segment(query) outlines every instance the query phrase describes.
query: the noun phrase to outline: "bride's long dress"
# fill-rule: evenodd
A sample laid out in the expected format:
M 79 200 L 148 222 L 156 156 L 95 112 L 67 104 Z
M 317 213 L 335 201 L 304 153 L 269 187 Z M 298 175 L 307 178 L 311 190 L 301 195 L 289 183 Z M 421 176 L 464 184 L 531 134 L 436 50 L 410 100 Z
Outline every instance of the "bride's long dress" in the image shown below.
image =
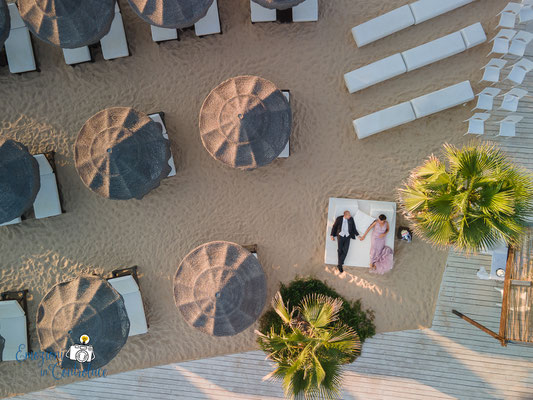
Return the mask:
M 387 224 L 381 224 L 377 221 L 372 232 L 370 256 L 371 266 L 373 263 L 376 269 L 369 269 L 371 273 L 383 274 L 389 271 L 393 268 L 393 250 L 389 247 L 385 245 L 386 237 L 381 238 L 380 236 L 386 232 Z

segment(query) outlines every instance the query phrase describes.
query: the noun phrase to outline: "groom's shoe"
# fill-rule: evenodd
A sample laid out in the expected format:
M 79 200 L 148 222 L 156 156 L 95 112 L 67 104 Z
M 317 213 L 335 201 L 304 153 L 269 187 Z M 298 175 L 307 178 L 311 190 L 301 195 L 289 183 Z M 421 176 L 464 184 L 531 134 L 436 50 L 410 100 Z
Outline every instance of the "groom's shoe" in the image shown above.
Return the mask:
M 342 265 L 338 265 L 337 267 L 340 273 L 343 273 L 344 272 L 343 267 Z

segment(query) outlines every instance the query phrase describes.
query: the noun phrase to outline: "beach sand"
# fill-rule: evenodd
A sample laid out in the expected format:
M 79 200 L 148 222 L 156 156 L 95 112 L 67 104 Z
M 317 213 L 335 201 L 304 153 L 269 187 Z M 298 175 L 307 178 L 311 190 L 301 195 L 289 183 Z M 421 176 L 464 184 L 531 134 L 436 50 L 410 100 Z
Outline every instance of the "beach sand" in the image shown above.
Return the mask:
M 394 270 L 384 276 L 376 276 L 361 268 L 347 268 L 345 276 L 339 277 L 334 266 L 323 265 L 328 197 L 345 197 L 395 201 L 398 187 L 412 169 L 447 142 L 461 144 L 472 104 L 446 111 L 360 141 L 356 138 L 351 120 L 469 78 L 476 92 L 485 86 L 477 83 L 490 48 L 489 42 L 455 56 L 351 95 L 344 88 L 343 73 L 481 21 L 489 38 L 496 34 L 497 14 L 507 2 L 500 0 L 482 0 L 358 49 L 349 30 L 354 26 L 404 4 L 408 0 L 320 0 L 320 19 L 318 23 L 251 24 L 248 0 L 219 0 L 223 34 L 197 39 L 191 30 L 182 35 L 182 40 L 157 45 L 151 41 L 150 27 L 136 16 L 124 0 L 120 2 L 132 57 L 105 62 L 99 52 L 95 62 L 72 67 L 65 65 L 60 49 L 33 39 L 41 71 L 12 76 L 5 67 L 0 70 L 0 135 L 22 141 L 33 152 L 56 151 L 58 180 L 66 213 L 57 217 L 0 228 L 0 291 L 29 289 L 30 340 L 33 349 L 39 349 L 35 328 L 35 314 L 40 301 L 52 285 L 85 273 L 107 274 L 115 268 L 139 265 L 141 290 L 150 327 L 147 335 L 132 337 L 106 370 L 110 373 L 235 352 L 256 349 L 253 326 L 234 337 L 214 338 L 189 327 L 175 307 L 171 283 L 181 259 L 193 248 L 212 239 L 258 245 L 259 258 L 267 275 L 269 301 L 281 283 L 309 274 L 325 281 L 350 300 L 362 298 L 364 306 L 374 310 L 378 332 L 430 327 L 447 252 L 435 250 L 417 239 L 411 244 L 397 242 Z M 73 160 L 73 146 L 79 130 L 87 119 L 100 110 L 112 106 L 132 106 L 147 113 L 164 111 L 178 173 L 141 201 L 118 202 L 106 200 L 87 190 L 77 175 Z M 272 81 L 282 89 L 290 89 L 294 120 L 290 158 L 251 172 L 231 170 L 213 159 L 202 146 L 198 129 L 198 114 L 205 96 L 221 81 L 240 74 L 256 74 Z M 50 376 L 41 377 L 38 361 L 0 362 L 0 396 L 7 396 L 71 382 L 72 378 L 55 380 Z

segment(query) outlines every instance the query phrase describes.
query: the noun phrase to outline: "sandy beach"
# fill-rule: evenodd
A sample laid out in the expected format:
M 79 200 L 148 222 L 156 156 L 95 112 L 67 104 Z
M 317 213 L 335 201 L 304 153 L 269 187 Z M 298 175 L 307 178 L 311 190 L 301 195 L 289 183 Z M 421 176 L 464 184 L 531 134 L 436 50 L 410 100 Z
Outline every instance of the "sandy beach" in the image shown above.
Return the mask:
M 157 44 L 151 41 L 150 26 L 135 15 L 125 0 L 120 1 L 131 57 L 105 62 L 100 52 L 95 53 L 96 62 L 70 67 L 65 64 L 61 50 L 32 38 L 41 71 L 12 76 L 6 67 L 0 69 L 0 135 L 18 140 L 35 153 L 55 150 L 58 181 L 66 213 L 61 216 L 0 228 L 0 291 L 29 289 L 30 342 L 33 349 L 40 351 L 35 328 L 35 313 L 42 298 L 53 285 L 84 273 L 107 275 L 115 268 L 138 265 L 141 289 L 150 333 L 130 338 L 117 357 L 106 368 L 111 373 L 216 355 L 256 349 L 254 326 L 233 337 L 211 337 L 189 326 L 175 307 L 172 290 L 173 277 L 182 258 L 196 246 L 216 239 L 258 245 L 258 255 L 268 281 L 268 302 L 282 283 L 308 274 L 325 281 L 348 299 L 362 299 L 364 306 L 374 310 L 378 332 L 421 328 L 430 326 L 447 254 L 416 239 L 412 244 L 396 242 L 394 270 L 383 276 L 372 275 L 364 268 L 349 268 L 339 277 L 335 267 L 324 265 L 324 241 L 329 197 L 342 197 L 396 201 L 396 190 L 410 171 L 433 152 L 439 152 L 443 143 L 462 144 L 472 104 L 461 106 L 358 141 L 351 120 L 461 81 L 470 80 L 476 93 L 485 86 L 478 83 L 491 44 L 485 43 L 456 56 L 350 95 L 344 86 L 343 73 L 481 21 L 489 39 L 495 35 L 498 12 L 507 4 L 502 0 L 481 0 L 358 49 L 349 30 L 354 26 L 409 2 L 405 0 L 321 0 L 318 23 L 250 24 L 249 0 L 218 0 L 223 34 L 199 38 L 187 30 L 180 40 Z M 130 106 L 147 113 L 163 111 L 178 173 L 140 201 L 113 201 L 104 199 L 86 189 L 74 168 L 74 142 L 83 123 L 98 111 L 111 106 Z M 259 75 L 290 91 L 294 122 L 290 157 L 254 171 L 235 171 L 214 160 L 202 146 L 198 128 L 198 112 L 209 91 L 225 79 L 242 74 Z M 40 376 L 39 361 L 0 362 L 0 398 L 74 381 Z M 398 225 L 406 222 L 398 215 Z

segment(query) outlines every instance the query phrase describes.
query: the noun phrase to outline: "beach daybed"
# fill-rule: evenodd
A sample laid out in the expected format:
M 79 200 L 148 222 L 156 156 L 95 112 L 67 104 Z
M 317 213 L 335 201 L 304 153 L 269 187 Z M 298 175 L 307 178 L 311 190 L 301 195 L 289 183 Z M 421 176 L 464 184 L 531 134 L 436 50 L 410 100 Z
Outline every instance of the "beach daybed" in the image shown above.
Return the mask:
M 358 231 L 360 235 L 364 234 L 369 225 L 381 214 L 385 214 L 389 223 L 390 228 L 386 238 L 386 245 L 390 247 L 394 250 L 394 236 L 396 221 L 396 203 L 392 202 L 387 202 L 367 200 L 361 200 L 341 198 L 329 198 L 328 213 L 326 232 L 325 253 L 324 263 L 331 265 L 337 265 L 338 261 L 337 250 L 337 241 L 332 241 L 330 237 L 331 229 L 336 218 L 348 209 L 354 219 Z M 345 261 L 345 266 L 352 266 L 370 268 L 370 260 L 371 234 L 369 234 L 363 242 L 358 239 L 351 240 L 348 254 Z
M 0 295 L 0 335 L 5 339 L 4 348 L 0 358 L 3 361 L 13 361 L 17 360 L 17 353 L 21 345 L 23 345 L 23 353 L 29 352 L 28 341 L 27 304 L 27 290 L 16 292 L 5 292 Z M 23 359 L 24 354 L 19 354 L 19 359 Z
M 129 50 L 124 27 L 118 3 L 115 4 L 115 15 L 109 33 L 100 40 L 103 58 L 109 60 L 129 56 Z
M 34 71 L 38 70 L 33 50 L 31 38 L 29 31 L 21 17 L 18 9 L 15 3 L 9 3 L 8 7 L 10 15 L 10 22 L 11 26 L 9 35 L 4 44 L 7 59 L 10 72 L 13 73 L 20 73 Z
M 362 139 L 372 135 L 412 121 L 456 106 L 467 102 L 475 98 L 469 81 L 465 81 L 425 95 L 414 99 L 365 116 L 357 119 L 353 121 L 354 128 L 359 139 Z
M 148 116 L 154 121 L 158 123 L 162 126 L 162 133 L 164 138 L 170 141 L 169 138 L 164 121 L 164 114 L 163 112 L 159 112 L 157 113 L 149 114 Z M 171 152 L 171 156 L 169 161 L 169 165 L 171 168 L 171 170 L 168 176 L 169 177 L 175 176 L 176 174 L 176 169 L 173 156 Z
M 318 0 L 306 0 L 290 10 L 292 14 L 292 22 L 314 22 L 318 21 Z M 278 13 L 276 9 L 270 9 L 262 6 L 256 3 L 252 0 L 250 0 L 251 18 L 251 23 L 266 22 L 274 22 L 278 20 Z
M 129 336 L 133 336 L 148 333 L 148 326 L 141 295 L 138 284 L 137 267 L 135 266 L 130 268 L 112 271 L 113 278 L 108 279 L 109 284 L 116 290 L 118 291 L 123 298 L 126 310 L 130 323 Z
M 449 0 L 445 1 L 439 0 L 420 0 L 415 2 L 395 9 L 391 11 L 352 28 L 352 34 L 356 42 L 358 47 L 360 47 L 390 35 L 413 25 L 418 24 L 435 17 L 472 2 L 473 0 Z
M 345 83 L 350 93 L 353 93 L 391 78 L 436 62 L 457 54 L 483 43 L 487 40 L 484 30 L 480 23 L 475 23 L 465 28 L 453 33 L 408 50 L 385 58 L 350 72 L 344 75 Z

